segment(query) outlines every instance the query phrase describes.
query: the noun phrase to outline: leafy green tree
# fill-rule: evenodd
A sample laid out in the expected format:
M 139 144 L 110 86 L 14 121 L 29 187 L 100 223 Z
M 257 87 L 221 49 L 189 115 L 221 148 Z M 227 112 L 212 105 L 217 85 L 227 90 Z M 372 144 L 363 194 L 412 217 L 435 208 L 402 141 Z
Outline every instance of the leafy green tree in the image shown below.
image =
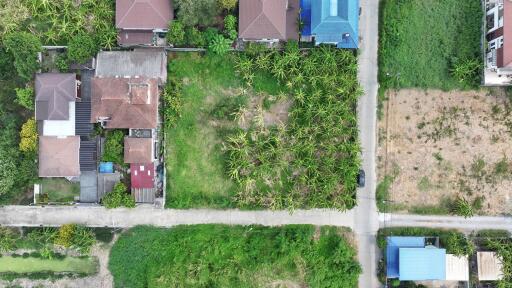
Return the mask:
M 32 87 L 28 87 L 24 88 L 15 88 L 16 94 L 16 103 L 30 110 L 34 110 L 35 106 L 34 105 L 34 91 Z
M 102 198 L 102 204 L 107 208 L 115 208 L 122 207 L 135 208 L 135 201 L 132 196 L 127 193 L 127 187 L 123 183 L 119 182 L 114 187 L 113 191 L 109 193 Z
M 175 127 L 176 123 L 181 116 L 182 104 L 181 96 L 182 82 L 172 77 L 168 81 L 167 86 L 166 86 L 162 95 L 163 101 L 163 112 L 165 127 L 170 128 Z
M 17 30 L 22 23 L 31 16 L 30 15 L 29 11 L 24 4 L 22 0 L 0 0 L 0 37 L 7 33 Z
M 27 81 L 31 80 L 35 72 L 39 69 L 40 65 L 39 65 L 37 53 L 42 51 L 42 45 L 39 39 L 33 34 L 26 32 L 14 32 L 7 34 L 4 38 L 3 43 L 9 53 L 10 52 L 14 57 L 14 65 L 18 74 L 23 80 Z
M 221 55 L 226 54 L 229 50 L 231 47 L 232 41 L 228 39 L 226 39 L 223 35 L 217 34 L 213 39 L 209 45 L 207 50 L 211 51 L 216 54 Z
M 104 152 L 102 157 L 102 161 L 107 162 L 113 162 L 119 165 L 124 165 L 124 160 L 123 156 L 124 150 L 124 138 L 125 134 L 120 130 L 109 131 L 109 132 L 106 136 Z
M 220 8 L 224 9 L 229 11 L 234 9 L 236 7 L 238 0 L 218 0 L 218 1 Z
M 19 148 L 21 152 L 30 154 L 31 153 L 35 153 L 37 150 L 38 137 L 36 120 L 33 118 L 29 118 L 22 126 L 20 133 L 20 139 Z
M 99 48 L 95 40 L 91 35 L 87 33 L 82 32 L 71 38 L 68 44 L 67 56 L 70 62 L 75 62 L 81 64 L 85 63 L 90 59 L 98 52 Z
M 207 27 L 212 25 L 216 23 L 216 18 L 220 13 L 220 8 L 217 0 L 177 0 L 173 3 L 175 3 L 177 10 L 177 18 L 186 26 L 190 26 L 190 27 L 199 25 Z
M 167 35 L 167 42 L 176 46 L 181 46 L 185 44 L 185 28 L 181 21 L 176 20 L 169 22 L 169 29 Z

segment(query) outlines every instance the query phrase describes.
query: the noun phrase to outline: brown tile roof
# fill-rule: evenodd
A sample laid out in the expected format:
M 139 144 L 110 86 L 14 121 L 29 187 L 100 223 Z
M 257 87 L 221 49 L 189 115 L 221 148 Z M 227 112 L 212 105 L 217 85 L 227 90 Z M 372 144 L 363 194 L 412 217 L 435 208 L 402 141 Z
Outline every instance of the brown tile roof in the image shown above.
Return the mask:
M 152 148 L 153 142 L 152 138 L 135 138 L 125 137 L 124 144 L 124 163 L 152 163 L 153 161 L 152 152 Z
M 173 13 L 172 0 L 116 0 L 116 27 L 123 29 L 167 29 L 169 22 L 173 17 Z
M 503 67 L 508 67 L 512 68 L 512 0 L 504 0 L 504 11 L 503 41 L 504 39 L 503 47 L 504 51 L 503 52 L 503 56 L 502 61 Z
M 278 39 L 283 40 L 294 39 L 298 39 L 298 28 L 297 23 L 300 5 L 298 0 L 240 0 L 239 7 L 239 37 L 246 39 Z
M 52 136 L 39 136 L 39 177 L 71 177 L 80 176 L 79 154 L 80 140 L 79 136 L 58 137 Z
M 118 34 L 117 40 L 120 45 L 128 45 L 147 44 L 151 44 L 153 41 L 153 33 L 152 31 L 144 30 L 121 30 Z
M 158 85 L 158 80 L 153 78 L 103 78 L 93 77 L 91 81 L 92 107 L 91 118 L 91 122 L 95 123 L 99 120 L 107 119 L 105 126 L 107 128 L 145 128 L 149 129 L 157 127 L 158 109 L 159 94 Z
M 76 101 L 77 92 L 76 81 L 76 74 L 72 73 L 44 73 L 40 74 L 36 74 L 35 80 L 36 120 L 69 120 L 69 102 L 73 102 Z

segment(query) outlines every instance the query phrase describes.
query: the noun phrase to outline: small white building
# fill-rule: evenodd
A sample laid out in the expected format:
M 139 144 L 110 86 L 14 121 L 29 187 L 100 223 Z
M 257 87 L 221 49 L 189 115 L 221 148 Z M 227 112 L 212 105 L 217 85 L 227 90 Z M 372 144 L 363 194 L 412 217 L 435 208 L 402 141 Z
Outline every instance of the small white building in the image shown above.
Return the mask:
M 477 252 L 478 279 L 481 281 L 497 281 L 503 279 L 503 264 L 501 260 L 495 252 Z

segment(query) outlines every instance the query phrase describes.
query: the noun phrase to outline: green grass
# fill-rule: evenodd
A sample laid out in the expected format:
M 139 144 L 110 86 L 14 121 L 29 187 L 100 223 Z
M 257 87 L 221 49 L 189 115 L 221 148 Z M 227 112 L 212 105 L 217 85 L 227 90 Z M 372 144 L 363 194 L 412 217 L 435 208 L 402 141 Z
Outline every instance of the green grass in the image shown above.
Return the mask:
M 480 57 L 481 28 L 482 12 L 480 1 L 476 0 L 442 0 L 434 1 L 412 0 L 382 0 L 381 7 L 379 41 L 379 80 L 383 89 L 390 88 L 408 88 L 412 87 L 427 88 L 436 88 L 446 90 L 461 88 L 466 88 L 449 74 L 455 59 L 471 59 Z
M 98 266 L 97 262 L 89 258 L 67 257 L 61 260 L 56 259 L 48 260 L 50 259 L 32 258 L 24 258 L 18 257 L 4 256 L 0 258 L 0 273 L 10 273 L 8 272 L 20 273 L 51 272 L 68 272 L 88 274 L 96 273 Z
M 356 287 L 361 268 L 355 260 L 356 252 L 340 234 L 344 233 L 339 228 L 329 227 L 316 228 L 308 225 L 298 225 L 279 227 L 245 226 L 206 225 L 178 226 L 172 229 L 163 229 L 144 226 L 134 228 L 122 235 L 111 250 L 109 268 L 113 275 L 115 287 L 221 287 L 225 288 L 252 287 L 288 287 L 275 285 L 281 283 L 292 283 L 299 287 Z
M 48 195 L 49 202 L 61 202 L 59 203 L 66 202 L 70 202 L 74 201 L 75 196 L 80 196 L 80 188 L 79 183 L 74 183 L 62 178 L 45 178 L 41 182 L 42 193 L 47 193 Z
M 216 130 L 208 122 L 208 115 L 210 111 L 225 95 L 225 89 L 240 86 L 239 81 L 234 77 L 235 73 L 231 59 L 223 57 L 202 57 L 198 54 L 178 54 L 177 58 L 171 59 L 169 66 L 169 74 L 184 80 L 182 95 L 183 104 L 181 117 L 173 129 L 166 131 L 166 159 L 168 182 L 166 206 L 170 208 L 211 207 L 228 207 L 232 205 L 231 198 L 235 194 L 234 185 L 224 174 L 224 167 L 220 145 L 221 140 L 218 136 Z

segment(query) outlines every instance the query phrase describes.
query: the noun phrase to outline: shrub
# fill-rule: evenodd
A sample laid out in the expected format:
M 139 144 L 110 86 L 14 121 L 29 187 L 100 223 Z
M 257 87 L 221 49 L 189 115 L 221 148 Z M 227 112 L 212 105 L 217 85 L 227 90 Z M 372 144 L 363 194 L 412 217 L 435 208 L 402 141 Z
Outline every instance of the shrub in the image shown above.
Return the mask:
M 167 40 L 169 44 L 172 44 L 176 46 L 181 46 L 185 44 L 185 28 L 181 21 L 175 20 L 176 21 L 171 21 L 169 25 L 169 30 L 167 34 Z
M 475 87 L 479 85 L 481 64 L 479 60 L 475 58 L 469 59 L 461 59 L 455 61 L 452 68 L 450 72 L 455 79 L 466 87 Z
M 204 39 L 206 45 L 210 45 L 210 44 L 215 38 L 219 33 L 219 31 L 217 28 L 209 27 L 205 30 L 205 31 L 203 35 Z
M 31 153 L 35 153 L 37 150 L 38 137 L 36 120 L 34 118 L 30 118 L 22 125 L 20 133 L 20 140 L 19 147 L 20 151 L 27 154 Z
M 119 182 L 114 187 L 113 191 L 109 193 L 102 198 L 102 204 L 107 208 L 111 208 L 126 207 L 131 208 L 135 207 L 135 201 L 132 196 L 127 193 L 127 187 L 123 183 Z
M 220 14 L 220 9 L 217 0 L 176 0 L 175 3 L 177 10 L 177 18 L 186 26 L 190 27 L 199 25 L 208 26 L 215 24 L 216 17 Z
M 236 97 L 225 97 L 221 100 L 217 104 L 210 113 L 214 118 L 221 119 L 235 120 L 236 113 L 240 110 L 241 107 L 245 107 L 248 101 L 248 97 L 244 95 L 241 95 Z
M 124 145 L 124 137 L 125 135 L 123 131 L 119 130 L 109 131 L 109 132 L 106 136 L 105 146 L 104 149 L 104 153 L 102 156 L 102 161 L 107 162 L 113 162 L 119 165 L 124 165 L 123 153 L 124 153 L 123 149 Z
M 24 88 L 15 88 L 16 94 L 16 103 L 30 110 L 34 110 L 34 91 L 32 87 L 28 87 Z
M 19 236 L 13 229 L 5 227 L 0 227 L 0 253 L 4 252 L 8 252 L 16 249 L 16 243 L 19 237 Z
M 248 42 L 250 43 L 246 43 L 244 51 L 247 55 L 253 57 L 264 53 L 268 51 L 268 49 L 265 44 L 261 43 L 253 42 Z
M 86 254 L 90 252 L 90 248 L 94 245 L 95 241 L 95 236 L 91 229 L 86 227 L 74 224 L 65 224 L 60 227 L 58 231 L 57 236 L 54 241 L 54 244 L 62 246 L 66 248 L 72 248 L 83 254 Z M 57 255 L 53 255 L 54 258 Z
M 219 7 L 226 10 L 232 10 L 236 7 L 238 0 L 218 0 Z
M 232 41 L 219 34 L 217 34 L 213 39 L 209 45 L 207 50 L 211 51 L 216 54 L 221 55 L 222 55 L 228 52 L 231 46 Z
M 79 34 L 71 38 L 68 44 L 67 56 L 70 61 L 82 64 L 89 60 L 91 58 L 97 53 L 99 49 L 96 42 L 92 36 L 86 33 L 79 33 Z
M 446 240 L 446 249 L 450 251 L 451 253 L 456 255 L 459 256 L 468 256 L 473 255 L 476 249 L 475 245 L 462 234 L 453 232 L 451 233 L 450 233 Z
M 452 207 L 452 213 L 459 216 L 463 216 L 464 218 L 468 218 L 473 216 L 474 214 L 474 210 L 472 205 L 466 199 L 461 196 L 458 196 L 455 200 Z
M 182 104 L 181 96 L 182 84 L 180 81 L 173 77 L 171 77 L 168 82 L 162 94 L 163 102 L 163 112 L 165 127 L 170 128 L 174 127 L 176 123 L 181 116 Z
M 6 48 L 14 57 L 14 65 L 18 74 L 23 80 L 27 81 L 31 80 L 35 72 L 39 69 L 40 65 L 39 65 L 37 53 L 42 51 L 42 45 L 39 39 L 34 34 L 26 32 L 13 32 L 5 36 L 3 43 Z
M 201 47 L 201 48 L 206 46 L 206 42 L 203 33 L 200 31 L 195 27 L 187 27 L 186 29 L 185 27 L 186 34 L 185 32 L 186 41 L 187 45 L 193 47 Z
M 60 71 L 58 72 L 64 73 L 69 71 L 69 67 L 68 58 L 66 54 L 62 55 L 60 55 L 56 58 L 55 62 L 56 68 Z
M 224 30 L 226 35 L 229 39 L 234 40 L 238 37 L 237 28 L 237 19 L 235 16 L 231 15 L 227 15 L 224 19 Z
M 393 279 L 391 282 L 391 287 L 399 287 L 400 285 L 400 280 L 398 279 Z
M 65 224 L 60 227 L 58 231 L 56 239 L 55 238 L 54 244 L 62 246 L 68 248 L 72 245 L 72 239 L 76 226 L 75 224 Z

